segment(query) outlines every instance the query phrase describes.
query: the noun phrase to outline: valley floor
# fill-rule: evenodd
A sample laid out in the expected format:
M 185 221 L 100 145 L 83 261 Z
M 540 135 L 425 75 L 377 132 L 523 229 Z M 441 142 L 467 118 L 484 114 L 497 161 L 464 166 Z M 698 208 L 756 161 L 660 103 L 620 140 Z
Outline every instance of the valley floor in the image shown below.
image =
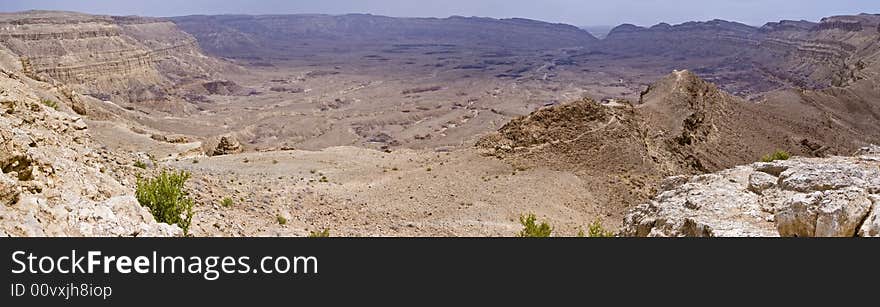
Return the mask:
M 518 219 L 522 214 L 534 213 L 542 220 L 551 221 L 557 234 L 573 236 L 591 220 L 598 219 L 615 226 L 621 219 L 623 212 L 611 212 L 593 203 L 593 198 L 584 182 L 574 174 L 540 169 L 517 170 L 502 161 L 482 156 L 469 149 L 448 153 L 403 150 L 390 153 L 354 147 L 335 147 L 319 151 L 284 151 L 183 159 L 167 163 L 171 167 L 186 170 L 194 174 L 191 183 L 198 204 L 191 231 L 196 236 L 305 236 L 311 231 L 330 230 L 332 236 L 513 236 L 521 229 Z M 232 206 L 223 207 L 223 198 L 232 199 Z

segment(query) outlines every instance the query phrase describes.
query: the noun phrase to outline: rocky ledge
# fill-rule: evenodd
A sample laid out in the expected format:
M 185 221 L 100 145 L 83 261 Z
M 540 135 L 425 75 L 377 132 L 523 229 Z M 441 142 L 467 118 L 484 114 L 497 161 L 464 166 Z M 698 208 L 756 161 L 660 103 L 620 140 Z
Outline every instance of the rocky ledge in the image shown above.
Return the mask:
M 692 177 L 679 176 L 666 178 L 657 196 L 648 203 L 637 206 L 627 214 L 621 234 L 625 236 L 654 237 L 821 237 L 880 237 L 880 146 L 871 146 L 862 149 L 851 157 L 803 158 L 754 164 Z
M 85 120 L 78 116 L 56 110 L 61 104 L 37 96 L 38 89 L 47 85 L 33 81 L 24 82 L 26 76 L 0 73 L 0 237 L 13 236 L 39 237 L 74 236 L 149 236 L 178 236 L 182 234 L 180 227 L 157 222 L 146 208 L 140 206 L 134 195 L 130 181 L 127 185 L 117 179 L 125 172 L 136 169 L 129 161 L 122 163 L 124 159 L 92 143 Z

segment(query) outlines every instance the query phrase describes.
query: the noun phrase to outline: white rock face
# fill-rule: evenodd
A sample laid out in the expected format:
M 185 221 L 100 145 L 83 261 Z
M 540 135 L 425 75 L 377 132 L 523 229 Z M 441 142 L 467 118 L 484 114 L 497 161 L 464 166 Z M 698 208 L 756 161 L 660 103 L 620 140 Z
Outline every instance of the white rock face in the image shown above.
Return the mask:
M 119 163 L 113 160 L 113 153 L 95 150 L 87 133 L 88 128 L 80 117 L 57 111 L 40 103 L 40 98 L 32 95 L 37 92 L 30 87 L 33 80 L 25 82 L 26 78 L 10 78 L 6 72 L 0 74 L 0 171 L 0 236 L 179 236 L 182 232 L 180 227 L 157 223 L 146 208 L 140 206 L 133 196 L 135 192 L 129 187 L 124 186 L 110 174 Z
M 812 164 L 797 164 L 783 172 L 780 176 L 782 187 L 787 190 L 808 193 L 806 192 L 833 190 L 853 186 L 867 186 L 867 180 L 870 180 L 872 174 L 877 174 L 877 171 L 864 168 L 855 163 L 842 162 L 844 163 Z
M 746 166 L 714 174 L 695 176 L 686 183 L 675 189 L 661 193 L 650 203 L 641 205 L 632 210 L 625 218 L 622 234 L 628 236 L 671 237 L 746 237 L 777 236 L 771 214 L 763 209 L 758 195 L 748 190 L 750 174 L 755 172 Z
M 880 236 L 880 160 L 870 158 L 880 151 L 880 147 L 872 146 L 859 151 L 860 155 L 853 157 L 803 158 L 742 166 L 712 174 L 692 177 L 685 183 L 673 188 L 665 188 L 650 203 L 637 206 L 625 218 L 621 234 L 626 236 L 699 237 L 787 236 L 810 237 Z M 682 181 L 676 177 L 674 181 Z
M 872 208 L 872 203 L 865 191 L 859 188 L 851 187 L 843 190 L 838 190 L 823 192 L 815 192 L 808 195 L 800 194 L 789 200 L 786 207 L 782 208 L 776 215 L 777 228 L 781 236 L 812 237 L 851 237 L 855 235 L 860 225 Z

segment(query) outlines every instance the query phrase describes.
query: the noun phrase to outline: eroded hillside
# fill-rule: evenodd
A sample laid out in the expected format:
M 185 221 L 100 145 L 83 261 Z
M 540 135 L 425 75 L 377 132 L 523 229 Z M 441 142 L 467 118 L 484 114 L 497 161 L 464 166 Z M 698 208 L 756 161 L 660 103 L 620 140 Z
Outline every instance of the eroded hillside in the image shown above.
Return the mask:
M 24 73 L 34 79 L 64 84 L 79 92 L 102 100 L 150 106 L 157 109 L 183 111 L 185 107 L 175 102 L 174 96 L 207 94 L 209 90 L 204 84 L 214 81 L 222 71 L 236 69 L 231 65 L 203 55 L 196 40 L 190 35 L 178 30 L 170 21 L 153 18 L 100 16 L 66 12 L 31 11 L 22 13 L 0 13 L 0 26 L 4 30 L 0 37 L 0 58 L 6 66 L 19 66 Z
M 135 200 L 131 179 L 135 171 L 131 163 L 134 159 L 125 153 L 109 152 L 90 138 L 88 126 L 82 117 L 56 110 L 59 102 L 38 96 L 40 92 L 55 90 L 52 86 L 29 78 L 21 73 L 13 72 L 0 65 L 4 72 L 0 74 L 0 172 L 0 236 L 174 236 L 182 233 L 179 227 L 156 223 L 152 215 Z

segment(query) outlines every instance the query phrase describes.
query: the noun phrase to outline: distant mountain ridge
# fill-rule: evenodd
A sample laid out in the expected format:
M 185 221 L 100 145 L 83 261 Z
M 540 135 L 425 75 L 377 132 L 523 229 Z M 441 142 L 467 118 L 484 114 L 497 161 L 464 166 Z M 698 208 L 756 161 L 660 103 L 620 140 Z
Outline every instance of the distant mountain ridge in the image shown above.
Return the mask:
M 306 48 L 310 42 L 332 41 L 342 46 L 409 44 L 451 44 L 465 46 L 537 50 L 586 46 L 598 39 L 586 31 L 570 25 L 550 23 L 520 18 L 504 19 L 453 16 L 446 18 L 400 18 L 362 14 L 336 15 L 313 15 L 252 15 L 186 16 L 170 18 L 182 29 L 195 36 L 206 51 L 215 55 L 229 57 L 261 56 L 268 57 L 282 57 L 284 53 Z

